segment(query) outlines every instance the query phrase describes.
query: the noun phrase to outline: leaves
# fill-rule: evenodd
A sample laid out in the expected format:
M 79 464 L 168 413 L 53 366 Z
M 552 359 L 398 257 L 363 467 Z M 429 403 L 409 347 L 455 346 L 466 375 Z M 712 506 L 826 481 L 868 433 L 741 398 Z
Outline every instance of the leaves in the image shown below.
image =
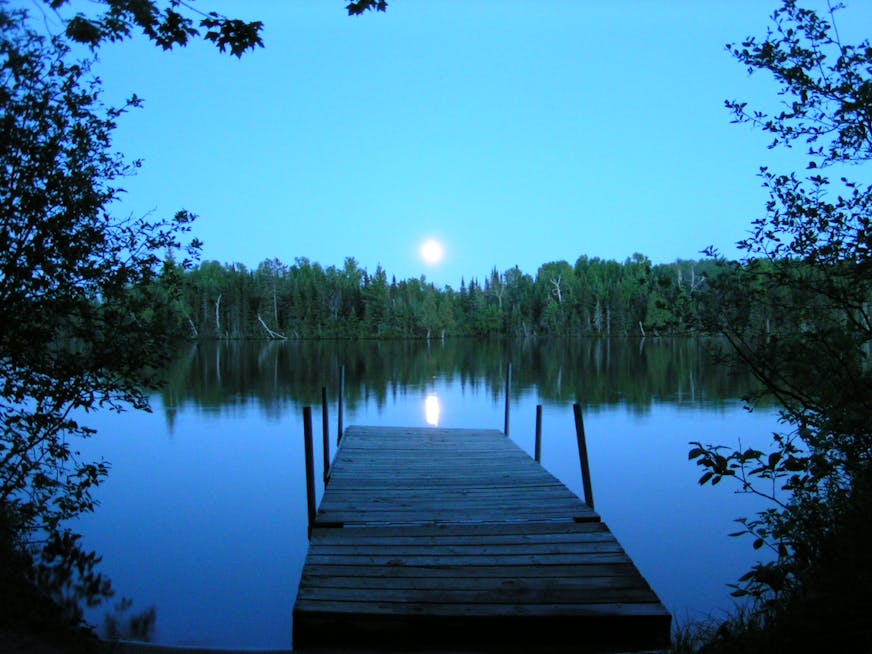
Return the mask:
M 374 10 L 382 12 L 386 11 L 388 4 L 386 0 L 355 0 L 348 3 L 346 7 L 349 15 L 360 15 L 368 11 Z
M 215 12 L 204 14 L 187 3 L 176 0 L 106 0 L 102 13 L 87 14 L 77 13 L 67 21 L 65 34 L 73 41 L 97 48 L 105 41 L 116 42 L 129 38 L 134 31 L 138 30 L 162 49 L 169 50 L 187 45 L 190 40 L 201 36 L 200 28 L 206 30 L 202 37 L 216 45 L 220 52 L 230 51 L 232 55 L 240 57 L 246 52 L 263 46 L 261 34 L 264 25 L 259 21 L 246 21 L 225 17 Z M 44 0 L 54 11 L 60 11 L 68 4 L 68 0 Z M 383 5 L 379 10 L 384 10 L 386 3 L 372 3 Z
M 871 135 L 868 126 L 868 90 L 870 86 L 868 63 L 870 49 L 866 40 L 855 46 L 842 44 L 838 39 L 830 19 L 801 7 L 795 2 L 786 2 L 773 13 L 774 30 L 762 41 L 750 37 L 739 45 L 728 44 L 727 49 L 752 72 L 768 71 L 782 88 L 781 95 L 794 100 L 787 103 L 789 108 L 777 112 L 749 111 L 745 102 L 728 101 L 727 105 L 733 113 L 735 121 L 753 124 L 774 135 L 771 147 L 788 146 L 797 141 L 812 144 L 823 143 L 809 152 L 816 160 L 815 167 L 843 161 L 868 160 Z
M 203 38 L 216 44 L 222 53 L 229 47 L 232 55 L 240 57 L 248 50 L 263 45 L 260 35 L 263 24 L 259 21 L 247 23 L 241 20 L 221 19 L 209 17 L 201 21 L 201 25 L 208 28 Z
M 872 48 L 866 40 L 854 45 L 842 42 L 834 23 L 841 7 L 830 6 L 826 15 L 803 7 L 795 0 L 784 0 L 772 15 L 772 27 L 764 37 L 749 37 L 727 49 L 750 72 L 769 74 L 779 87 L 770 108 L 756 108 L 741 100 L 725 102 L 734 122 L 749 124 L 771 135 L 770 148 L 800 147 L 808 156 L 802 171 L 781 173 L 761 166 L 759 179 L 770 198 L 739 247 L 745 252 L 740 262 L 723 262 L 707 284 L 700 319 L 705 328 L 722 334 L 734 349 L 730 364 L 750 367 L 765 393 L 779 404 L 782 426 L 767 451 L 694 444 L 688 456 L 704 469 L 703 479 L 713 485 L 730 470 L 740 490 L 768 499 L 771 504 L 751 519 L 740 521 L 745 529 L 732 535 L 750 534 L 753 550 L 770 549 L 776 559 L 756 565 L 740 579 L 737 596 L 749 595 L 765 607 L 800 589 L 810 570 L 822 563 L 822 543 L 841 526 L 846 497 L 872 464 L 872 380 L 867 353 L 872 348 L 870 226 L 872 191 L 861 171 L 859 182 L 846 174 L 872 159 Z
M 65 32 L 70 39 L 76 42 L 86 44 L 93 47 L 97 45 L 103 37 L 100 28 L 79 13 L 71 19 L 67 24 Z

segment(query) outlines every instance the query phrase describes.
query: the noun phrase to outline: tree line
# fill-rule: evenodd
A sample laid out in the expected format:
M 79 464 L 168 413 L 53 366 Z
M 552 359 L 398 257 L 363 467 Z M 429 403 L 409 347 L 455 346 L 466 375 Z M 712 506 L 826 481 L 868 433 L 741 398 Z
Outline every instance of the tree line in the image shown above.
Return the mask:
M 290 266 L 277 259 L 268 259 L 252 270 L 243 265 L 207 261 L 186 270 L 168 259 L 161 280 L 181 287 L 173 315 L 168 317 L 171 331 L 180 336 L 197 339 L 269 338 L 274 339 L 325 338 L 442 338 L 448 336 L 501 336 L 520 337 L 563 335 L 639 336 L 692 333 L 696 328 L 691 317 L 706 278 L 717 270 L 719 264 L 712 259 L 676 261 L 668 264 L 655 264 L 638 252 L 622 262 L 581 256 L 572 265 L 565 261 L 545 262 L 532 276 L 516 266 L 500 273 L 495 267 L 484 279 L 461 280 L 459 288 L 438 288 L 424 277 L 398 280 L 380 265 L 371 273 L 348 256 L 341 267 L 326 266 L 298 256 Z

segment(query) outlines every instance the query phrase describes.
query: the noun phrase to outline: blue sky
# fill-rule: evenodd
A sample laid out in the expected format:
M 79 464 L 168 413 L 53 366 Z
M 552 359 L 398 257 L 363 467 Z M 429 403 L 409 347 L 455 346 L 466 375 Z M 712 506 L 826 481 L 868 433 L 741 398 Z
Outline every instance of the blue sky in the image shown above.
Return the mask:
M 763 134 L 731 123 L 723 100 L 736 97 L 773 105 L 775 88 L 761 75 L 750 76 L 723 48 L 727 42 L 765 33 L 775 2 L 760 0 L 618 0 L 610 3 L 575 0 L 393 0 L 387 13 L 348 18 L 342 0 L 205 2 L 196 5 L 237 17 L 263 20 L 265 47 L 238 60 L 199 43 L 168 54 L 140 39 L 101 49 L 99 71 L 111 101 L 136 91 L 146 106 L 122 118 L 116 139 L 118 149 L 145 162 L 136 177 L 125 181 L 128 194 L 119 213 L 169 215 L 181 207 L 200 215 L 194 230 L 204 243 L 203 259 L 254 266 L 272 256 L 291 264 L 296 256 L 338 267 L 350 255 L 372 273 L 380 262 L 397 279 L 423 275 L 440 286 L 516 266 L 531 274 L 544 262 L 587 255 L 622 260 L 639 251 L 657 263 L 695 257 L 711 243 L 730 256 L 766 200 L 756 175 L 760 165 L 779 162 Z M 444 241 L 446 256 L 441 264 L 429 267 L 420 260 L 417 247 L 429 235 Z M 870 24 L 870 6 L 854 2 L 841 29 Z

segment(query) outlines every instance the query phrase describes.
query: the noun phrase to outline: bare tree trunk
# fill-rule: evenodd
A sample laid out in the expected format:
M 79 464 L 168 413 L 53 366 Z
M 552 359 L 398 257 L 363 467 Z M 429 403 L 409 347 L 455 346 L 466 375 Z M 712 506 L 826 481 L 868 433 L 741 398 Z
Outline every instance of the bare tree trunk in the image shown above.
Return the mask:
M 275 325 L 279 326 L 277 306 L 277 302 L 276 283 L 274 276 L 273 283 L 273 299 L 274 319 Z
M 593 322 L 593 326 L 597 333 L 602 333 L 603 329 L 603 321 L 601 301 L 597 297 L 594 309 Z
M 258 313 L 257 315 L 257 319 L 263 328 L 271 339 L 276 339 L 287 340 L 287 337 L 284 335 L 274 331 L 269 328 Z
M 555 287 L 552 293 L 556 296 L 558 300 L 558 304 L 562 304 L 562 290 L 560 285 L 562 280 L 562 275 L 559 275 L 556 279 L 552 278 L 550 281 Z
M 180 301 L 178 304 L 180 311 L 187 321 L 191 329 L 192 337 L 194 339 L 199 339 L 199 333 L 197 328 L 195 324 L 191 318 L 185 310 L 183 305 Z
M 525 321 L 522 321 L 520 327 L 522 331 L 523 336 L 525 340 L 535 339 L 537 335 L 535 330 Z
M 220 317 L 220 305 L 222 294 L 219 294 L 216 300 L 215 305 L 215 313 L 216 329 L 216 333 L 220 336 L 221 332 Z
M 646 336 L 646 334 L 643 326 L 642 321 L 639 321 L 639 326 L 641 334 L 641 335 L 644 339 Z

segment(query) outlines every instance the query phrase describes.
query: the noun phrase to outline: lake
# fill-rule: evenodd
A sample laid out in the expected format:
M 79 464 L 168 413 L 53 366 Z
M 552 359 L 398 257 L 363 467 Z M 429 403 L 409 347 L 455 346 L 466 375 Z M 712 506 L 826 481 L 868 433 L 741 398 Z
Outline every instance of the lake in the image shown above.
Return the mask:
M 315 414 L 317 495 L 321 496 L 321 388 L 329 389 L 331 446 L 335 450 L 340 365 L 345 371 L 344 424 L 426 426 L 438 405 L 438 426 L 503 429 L 506 363 L 512 362 L 510 438 L 533 455 L 536 404 L 543 405 L 542 466 L 583 497 L 572 411 L 574 401 L 583 407 L 595 507 L 678 622 L 721 614 L 733 606 L 728 588 L 758 556 L 747 539 L 726 536 L 737 528 L 732 520 L 760 509 L 760 502 L 726 482 L 716 488 L 698 486 L 699 469 L 686 458 L 690 441 L 765 446 L 778 425 L 774 407 L 746 411 L 739 398 L 750 388 L 751 378 L 711 364 L 705 352 L 717 341 L 648 338 L 524 341 L 472 340 L 373 342 L 228 342 L 185 345 L 167 372 L 167 388 L 152 397 L 152 413 L 94 414 L 88 422 L 100 431 L 82 450 L 111 462 L 110 477 L 97 491 L 102 506 L 79 522 L 87 546 L 103 555 L 102 569 L 112 580 L 118 597 L 133 601 L 127 615 L 155 609 L 151 639 L 157 644 L 225 648 L 290 648 L 291 614 L 307 546 L 302 407 L 313 406 Z M 112 607 L 105 605 L 86 614 L 98 626 Z

